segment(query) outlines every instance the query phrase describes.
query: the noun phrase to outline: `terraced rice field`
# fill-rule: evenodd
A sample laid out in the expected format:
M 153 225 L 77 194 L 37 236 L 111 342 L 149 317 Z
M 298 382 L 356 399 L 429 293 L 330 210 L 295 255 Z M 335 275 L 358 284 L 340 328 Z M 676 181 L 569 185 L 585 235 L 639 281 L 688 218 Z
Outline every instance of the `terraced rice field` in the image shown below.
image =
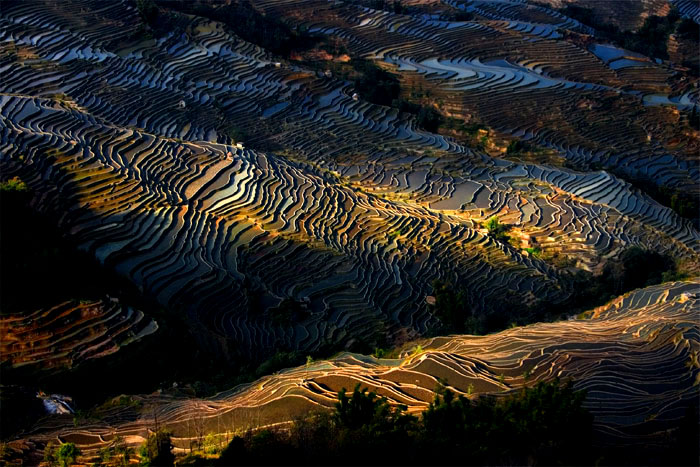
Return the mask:
M 290 28 L 340 42 L 354 59 L 364 59 L 396 76 L 404 97 L 426 100 L 444 116 L 490 128 L 486 133 L 547 149 L 563 164 L 539 163 L 462 143 L 445 132 L 427 132 L 413 114 L 369 102 L 351 82 L 310 60 L 284 59 L 242 38 L 221 22 L 161 5 L 174 27 L 163 34 L 146 34 L 137 10 L 129 1 L 5 2 L 0 9 L 0 172 L 3 180 L 18 176 L 33 192 L 32 209 L 58 215 L 61 230 L 82 249 L 185 321 L 204 347 L 249 359 L 278 348 L 311 353 L 330 346 L 347 349 L 361 340 L 385 341 L 388 346 L 422 338 L 420 350 L 389 361 L 352 353 L 281 372 L 203 400 L 156 394 L 132 397 L 138 403 L 103 407 L 99 419 L 73 426 L 72 418 L 57 416 L 43 420 L 22 436 L 40 446 L 52 439 L 75 442 L 90 456 L 119 434 L 134 446 L 143 441 L 156 421 L 174 431 L 177 450 L 182 453 L 200 433 L 232 434 L 248 428 L 287 423 L 298 415 L 332 407 L 338 390 L 361 384 L 418 413 L 433 399 L 438 377 L 460 394 L 505 393 L 536 381 L 569 378 L 588 391 L 587 406 L 604 443 L 663 443 L 663 433 L 698 395 L 698 279 L 646 287 L 623 296 L 579 319 L 530 325 L 485 336 L 457 335 L 424 339 L 441 324 L 430 304 L 435 279 L 464 290 L 473 315 L 493 318 L 514 302 L 524 309 L 565 304 L 574 294 L 571 272 L 598 273 L 632 246 L 669 256 L 692 277 L 700 271 L 700 233 L 694 224 L 627 181 L 635 180 L 700 196 L 699 135 L 688 122 L 699 106 L 698 79 L 673 62 L 652 59 L 599 40 L 596 30 L 557 11 L 566 1 L 477 0 L 409 1 L 404 15 L 365 7 L 356 2 L 317 0 L 250 0 L 257 12 L 282 21 Z M 157 331 L 155 320 L 119 302 L 108 299 L 86 303 L 67 302 L 48 309 L 0 317 L 1 359 L 15 366 L 65 367 L 110 354 L 120 346 Z M 510 242 L 498 241 L 485 226 L 494 215 L 509 228 Z M 275 315 L 290 298 L 303 310 L 287 321 Z M 675 0 L 679 12 L 698 21 L 695 2 Z M 664 8 L 655 0 L 645 0 L 643 8 L 652 14 Z M 614 21 L 631 24 L 639 19 L 622 15 Z
M 157 331 L 157 323 L 144 315 L 141 311 L 122 305 L 115 299 L 108 298 L 100 301 L 65 302 L 51 308 L 37 311 L 30 314 L 20 313 L 0 316 L 0 351 L 3 361 L 7 361 L 14 367 L 38 365 L 42 368 L 70 368 L 84 360 L 102 357 L 118 351 L 119 347 L 138 340 Z
M 400 359 L 386 360 L 349 353 L 301 367 L 289 369 L 206 399 L 183 399 L 154 395 L 138 397 L 141 407 L 117 408 L 104 412 L 101 421 L 87 423 L 77 428 L 60 428 L 60 418 L 54 418 L 36 427 L 30 438 L 40 443 L 53 439 L 80 444 L 89 455 L 118 434 L 132 443 L 141 443 L 156 421 L 174 431 L 177 450 L 184 452 L 199 432 L 231 435 L 249 428 L 284 423 L 300 415 L 332 407 L 341 388 L 352 388 L 358 383 L 386 397 L 393 403 L 407 404 L 410 412 L 420 412 L 432 399 L 440 377 L 456 392 L 473 397 L 487 393 L 506 394 L 524 385 L 555 378 L 574 379 L 576 389 L 585 389 L 588 394 L 585 405 L 595 417 L 595 429 L 605 443 L 664 443 L 663 431 L 682 417 L 686 406 L 698 399 L 700 336 L 698 332 L 700 282 L 692 281 L 663 284 L 634 291 L 590 312 L 587 319 L 535 324 L 486 336 L 447 336 L 425 340 L 419 352 L 408 350 Z
M 490 238 L 479 223 L 495 214 L 544 250 L 575 258 L 581 268 L 595 270 L 626 247 L 636 245 L 667 253 L 697 268 L 699 234 L 689 223 L 617 177 L 603 171 L 582 173 L 555 167 L 504 161 L 417 128 L 412 116 L 354 98 L 351 84 L 323 77 L 295 63 L 282 62 L 209 20 L 185 16 L 188 34 L 141 41 L 129 40 L 138 25 L 135 9 L 119 3 L 98 9 L 88 0 L 58 10 L 50 5 L 40 11 L 28 4 L 12 4 L 1 17 L 3 87 L 0 102 L 3 173 L 20 176 L 45 196 L 35 204 L 48 211 L 52 196 L 58 194 L 72 205 L 62 218 L 63 227 L 102 262 L 122 273 L 166 306 L 183 309 L 203 330 L 228 339 L 243 350 L 277 345 L 312 350 L 327 342 L 341 342 L 372 333 L 419 336 L 435 321 L 424 302 L 434 278 L 464 285 L 472 294 L 473 308 L 489 314 L 508 293 L 529 303 L 560 302 L 571 294 L 555 267 Z M 570 103 L 590 93 L 641 93 L 592 53 L 557 39 L 552 25 L 526 29 L 501 21 L 450 23 L 315 1 L 295 3 L 295 11 L 320 8 L 305 28 L 343 37 L 355 54 L 395 64 L 399 73 L 421 73 L 452 96 L 450 100 L 475 99 L 502 111 L 495 99 L 555 102 L 557 94 Z M 697 170 L 682 153 L 647 151 L 625 155 L 566 144 L 557 136 L 546 137 L 534 128 L 520 126 L 507 131 L 556 146 L 569 158 L 616 160 L 617 166 L 644 170 L 659 180 L 696 189 Z M 286 297 L 311 303 L 308 319 L 290 326 L 272 326 L 268 314 L 253 311 L 273 307 Z M 221 120 L 246 130 L 249 146 L 276 144 L 285 148 L 281 153 L 238 148 L 222 130 Z M 519 53 L 549 58 L 546 64 L 511 58 L 508 46 L 515 41 L 527 48 Z M 255 4 L 270 15 L 289 10 L 284 0 Z M 553 14 L 558 28 L 582 26 Z M 639 99 L 633 111 L 647 117 L 646 108 Z M 615 130 L 613 134 L 631 148 L 629 137 Z M 479 54 L 463 45 L 480 43 Z M 496 59 L 487 42 L 502 51 Z M 648 63 L 663 78 L 664 68 Z M 609 148 L 618 143 L 598 140 Z

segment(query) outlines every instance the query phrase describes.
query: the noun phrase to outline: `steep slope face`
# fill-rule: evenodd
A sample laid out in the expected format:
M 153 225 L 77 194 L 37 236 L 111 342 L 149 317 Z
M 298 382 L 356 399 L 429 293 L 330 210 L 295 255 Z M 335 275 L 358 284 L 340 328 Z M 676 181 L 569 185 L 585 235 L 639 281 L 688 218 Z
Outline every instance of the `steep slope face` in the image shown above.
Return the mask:
M 46 421 L 27 437 L 38 444 L 55 438 L 78 443 L 90 453 L 118 434 L 134 443 L 142 441 L 157 416 L 158 423 L 174 430 L 176 447 L 182 451 L 201 433 L 231 433 L 249 428 L 286 422 L 310 412 L 331 408 L 340 388 L 352 388 L 358 383 L 386 397 L 393 403 L 406 404 L 411 412 L 422 411 L 432 399 L 440 377 L 455 392 L 473 397 L 486 393 L 506 393 L 523 386 L 555 378 L 572 379 L 576 388 L 588 391 L 585 405 L 595 417 L 594 423 L 601 443 L 666 443 L 664 430 L 678 422 L 687 407 L 698 402 L 700 335 L 699 281 L 664 284 L 637 290 L 589 313 L 586 319 L 554 323 L 540 323 L 487 336 L 448 336 L 427 340 L 420 349 L 395 360 L 384 360 L 356 354 L 343 354 L 335 358 L 284 371 L 205 400 L 179 400 L 157 395 L 138 397 L 142 407 L 116 408 L 104 412 L 101 422 L 93 421 L 77 428 L 61 426 L 61 420 Z

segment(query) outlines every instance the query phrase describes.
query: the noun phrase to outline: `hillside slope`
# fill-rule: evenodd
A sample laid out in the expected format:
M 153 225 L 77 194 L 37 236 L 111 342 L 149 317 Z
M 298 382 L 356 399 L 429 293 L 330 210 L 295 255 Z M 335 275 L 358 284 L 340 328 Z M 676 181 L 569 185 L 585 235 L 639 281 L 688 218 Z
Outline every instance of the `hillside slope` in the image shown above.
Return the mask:
M 140 443 L 156 423 L 173 431 L 176 452 L 186 452 L 191 442 L 209 433 L 239 433 L 244 430 L 288 422 L 300 416 L 332 407 L 341 388 L 352 388 L 359 383 L 398 404 L 407 404 L 410 413 L 422 411 L 433 398 L 440 378 L 456 393 L 475 397 L 481 394 L 505 394 L 520 387 L 555 378 L 574 380 L 575 388 L 588 391 L 584 406 L 593 414 L 598 443 L 620 445 L 640 443 L 649 446 L 662 445 L 668 441 L 666 430 L 677 425 L 689 406 L 699 403 L 700 301 L 700 281 L 663 284 L 634 291 L 588 313 L 586 318 L 554 323 L 539 323 L 486 336 L 455 335 L 425 340 L 420 347 L 407 350 L 400 359 L 386 360 L 358 354 L 343 353 L 334 358 L 283 371 L 208 399 L 184 399 L 156 394 L 133 397 L 139 404 L 104 409 L 96 415 L 100 418 L 73 426 L 70 419 L 54 418 L 36 426 L 26 437 L 39 446 L 52 439 L 78 443 L 87 454 L 93 453 L 118 434 L 131 443 Z

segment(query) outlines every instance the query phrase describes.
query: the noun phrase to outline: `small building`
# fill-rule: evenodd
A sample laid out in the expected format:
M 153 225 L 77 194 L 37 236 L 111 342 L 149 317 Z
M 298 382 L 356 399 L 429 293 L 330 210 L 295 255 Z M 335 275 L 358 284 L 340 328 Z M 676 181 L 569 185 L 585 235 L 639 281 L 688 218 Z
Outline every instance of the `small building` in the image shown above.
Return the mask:
M 178 103 L 178 108 L 180 109 L 184 109 L 186 108 L 186 104 L 184 100 L 180 100 Z
M 432 306 L 436 305 L 436 298 L 433 296 L 426 296 L 426 302 L 428 305 L 432 305 Z
M 360 97 L 358 93 L 357 94 L 356 92 L 352 94 L 352 98 L 354 101 L 358 101 Z
M 332 78 L 333 75 L 331 71 L 330 70 L 326 70 L 324 73 L 325 77 L 328 78 Z

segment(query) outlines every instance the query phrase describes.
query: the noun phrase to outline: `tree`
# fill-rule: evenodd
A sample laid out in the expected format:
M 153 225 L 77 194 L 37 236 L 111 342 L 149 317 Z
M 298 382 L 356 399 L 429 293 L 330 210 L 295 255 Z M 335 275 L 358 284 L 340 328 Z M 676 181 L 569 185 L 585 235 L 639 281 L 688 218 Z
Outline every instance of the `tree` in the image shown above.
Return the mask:
M 500 242 L 507 243 L 510 241 L 510 237 L 505 233 L 509 228 L 509 226 L 502 224 L 495 215 L 487 220 L 486 227 L 490 235 Z
M 125 467 L 129 465 L 130 459 L 134 452 L 134 450 L 127 445 L 122 437 L 117 435 L 114 440 L 111 446 L 109 447 L 110 455 L 113 461 L 113 465 L 120 467 Z
M 502 228 L 502 225 L 496 216 L 493 216 L 487 220 L 486 227 L 490 234 L 491 233 L 495 233 L 499 232 Z
M 159 13 L 159 9 L 155 4 L 153 0 L 136 0 L 136 5 L 142 20 L 147 24 L 152 26 L 157 18 Z
M 354 69 L 358 76 L 355 80 L 355 88 L 364 99 L 375 104 L 389 106 L 391 105 L 394 99 L 397 99 L 400 93 L 400 84 L 395 75 L 384 70 L 371 61 L 362 59 L 353 59 L 350 63 Z
M 207 433 L 204 439 L 202 448 L 206 454 L 217 454 L 220 450 L 220 435 L 216 435 L 212 433 Z
M 520 140 L 512 140 L 508 145 L 506 153 L 509 154 L 516 154 L 525 152 L 532 151 L 532 146 L 527 142 Z
M 58 450 L 57 459 L 63 467 L 67 467 L 75 463 L 78 456 L 81 455 L 81 451 L 76 447 L 74 443 L 63 443 Z
M 335 405 L 335 420 L 341 427 L 345 427 L 351 429 L 357 429 L 365 425 L 369 425 L 375 423 L 388 416 L 389 405 L 385 398 L 380 398 L 373 392 L 368 392 L 368 388 L 360 389 L 360 384 L 358 383 L 355 388 L 351 397 L 347 397 L 345 387 L 338 394 L 338 401 Z
M 457 396 L 442 383 L 438 386 L 434 400 L 422 415 L 422 434 L 423 452 L 441 452 L 444 459 L 460 459 L 466 451 L 471 455 L 470 463 L 520 465 L 536 463 L 547 465 L 585 463 L 591 461 L 588 450 L 591 440 L 592 418 L 582 406 L 585 393 L 574 391 L 571 383 L 563 384 L 556 380 L 549 383 L 540 382 L 535 387 L 525 388 L 508 396 L 499 398 L 484 396 L 473 402 L 463 396 Z
M 28 191 L 28 187 L 25 182 L 20 179 L 20 178 L 16 176 L 5 182 L 0 182 L 0 192 L 24 192 Z
M 416 421 L 415 417 L 405 414 L 407 409 L 406 405 L 391 406 L 385 397 L 380 397 L 373 391 L 369 392 L 368 388 L 361 388 L 359 382 L 354 389 L 351 397 L 347 397 L 345 387 L 338 394 L 338 401 L 335 405 L 335 411 L 333 415 L 333 419 L 338 428 L 350 430 L 365 430 L 375 439 L 379 439 L 398 428 L 403 429 Z
M 44 462 L 46 462 L 49 467 L 54 467 L 58 465 L 58 451 L 56 443 L 51 441 L 46 444 L 44 451 Z
M 140 448 L 141 461 L 141 465 L 146 466 L 170 466 L 174 464 L 175 455 L 171 452 L 173 447 L 171 439 L 171 433 L 163 428 L 149 435 L 147 439 Z
M 479 331 L 480 327 L 477 318 L 473 316 L 469 301 L 469 295 L 465 289 L 455 290 L 451 284 L 436 280 L 432 282 L 433 290 L 433 294 L 436 299 L 434 311 L 446 327 L 445 331 L 450 332 L 466 332 L 475 333 Z M 469 320 L 469 327 L 465 326 Z
M 700 39 L 700 25 L 690 18 L 686 17 L 680 21 L 677 27 L 676 32 L 678 36 L 684 39 L 691 40 L 696 40 Z
M 193 422 L 196 439 L 196 443 L 197 449 L 202 449 L 205 435 L 205 424 L 204 420 L 203 411 L 198 410 L 196 414 L 193 418 Z
M 411 458 L 407 455 L 416 444 L 410 441 L 417 431 L 417 418 L 405 413 L 407 409 L 406 405 L 391 406 L 385 397 L 381 397 L 358 384 L 349 398 L 343 388 L 338 394 L 338 401 L 331 419 L 333 422 L 331 435 L 335 444 L 331 451 L 343 462 L 359 464 L 369 458 L 379 464 L 397 463 L 397 459 Z M 402 446 L 402 456 L 396 458 L 396 446 Z
M 431 107 L 424 107 L 426 106 L 420 108 L 416 120 L 417 125 L 425 130 L 433 133 L 437 132 L 438 128 L 443 122 L 442 116 L 436 111 Z
M 350 396 L 344 389 L 339 392 L 335 410 L 295 421 L 290 430 L 263 429 L 235 437 L 217 461 L 217 465 L 319 464 L 332 465 L 365 464 L 369 458 L 374 464 L 421 465 L 435 463 L 435 453 L 439 453 L 439 462 L 448 465 L 527 465 L 539 464 L 552 465 L 589 463 L 593 460 L 590 439 L 592 418 L 581 405 L 585 394 L 573 391 L 571 383 L 562 384 L 557 380 L 496 397 L 483 395 L 475 401 L 456 395 L 446 387 L 447 382 L 441 380 L 434 400 L 420 418 L 405 414 L 405 406 L 391 406 L 385 398 L 357 385 Z M 691 431 L 678 437 L 682 442 L 697 432 Z

